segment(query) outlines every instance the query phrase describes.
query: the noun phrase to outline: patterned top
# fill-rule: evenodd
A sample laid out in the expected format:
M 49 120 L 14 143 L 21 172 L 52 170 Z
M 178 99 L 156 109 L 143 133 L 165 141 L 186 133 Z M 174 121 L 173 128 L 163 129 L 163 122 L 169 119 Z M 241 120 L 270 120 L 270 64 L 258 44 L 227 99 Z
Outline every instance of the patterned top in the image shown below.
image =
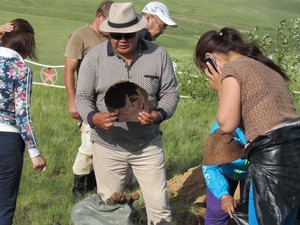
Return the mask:
M 136 56 L 129 65 L 115 53 L 109 41 L 104 42 L 98 45 L 90 51 L 85 57 L 80 68 L 78 83 L 75 101 L 78 111 L 85 122 L 88 122 L 91 114 L 95 112 L 106 112 L 108 111 L 104 101 L 104 97 L 106 92 L 110 86 L 117 82 L 126 80 L 135 83 L 147 91 L 148 95 L 148 105 L 150 110 L 157 110 L 167 119 L 171 117 L 175 111 L 179 99 L 178 90 L 178 86 L 173 67 L 170 57 L 164 49 L 156 44 L 145 40 L 140 39 L 139 46 Z M 99 144 L 111 149 L 130 151 L 139 151 L 146 145 L 161 134 L 158 124 L 144 126 L 137 122 L 115 122 L 113 127 L 106 131 L 96 127 L 92 130 L 91 139 Z
M 39 156 L 39 151 L 37 148 L 37 142 L 34 133 L 30 116 L 30 99 L 32 83 L 32 70 L 27 66 L 25 64 L 21 56 L 13 50 L 4 47 L 0 47 L 0 131 L 20 133 L 23 139 L 31 157 Z
M 285 80 L 275 71 L 258 61 L 247 57 L 241 57 L 231 62 L 227 63 L 224 67 L 222 73 L 222 78 L 229 76 L 233 76 L 239 83 L 241 90 L 242 119 L 244 123 L 247 141 L 252 141 L 258 136 L 263 134 L 278 124 L 286 120 L 299 117 L 297 114 Z

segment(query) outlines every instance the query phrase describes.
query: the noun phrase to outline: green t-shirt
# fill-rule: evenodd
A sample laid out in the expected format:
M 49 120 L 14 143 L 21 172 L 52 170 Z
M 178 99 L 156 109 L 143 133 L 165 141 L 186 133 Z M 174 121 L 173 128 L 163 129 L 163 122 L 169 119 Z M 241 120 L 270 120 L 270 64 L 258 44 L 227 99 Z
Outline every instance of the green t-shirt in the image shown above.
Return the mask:
M 102 42 L 106 40 L 106 37 L 102 35 L 101 37 L 97 34 L 95 30 L 94 30 L 88 25 L 85 26 L 80 28 L 74 31 L 69 38 L 66 48 L 65 53 L 65 57 L 68 57 L 77 59 L 82 60 L 87 53 L 91 49 Z

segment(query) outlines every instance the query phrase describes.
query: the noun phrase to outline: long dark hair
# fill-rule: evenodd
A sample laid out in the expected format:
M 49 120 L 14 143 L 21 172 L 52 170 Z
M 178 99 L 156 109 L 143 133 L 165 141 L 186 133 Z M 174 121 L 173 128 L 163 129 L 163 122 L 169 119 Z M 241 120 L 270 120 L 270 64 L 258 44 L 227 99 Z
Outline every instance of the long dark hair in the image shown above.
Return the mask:
M 234 51 L 239 53 L 245 56 L 252 58 L 261 62 L 270 68 L 274 70 L 280 74 L 285 80 L 289 80 L 287 76 L 278 65 L 277 65 L 270 59 L 262 54 L 257 44 L 253 43 L 248 43 L 243 40 L 241 34 L 236 30 L 232 28 L 224 27 L 226 28 L 222 28 L 220 32 L 214 31 L 209 31 L 202 35 L 199 40 L 196 47 L 195 54 L 195 62 L 198 68 L 203 69 L 207 68 L 206 67 L 204 60 L 206 53 L 210 53 L 217 52 L 226 54 L 230 51 Z
M 35 35 L 33 27 L 32 27 L 28 21 L 23 19 L 18 18 L 11 21 L 14 27 L 13 31 L 5 33 L 4 37 L 2 39 L 2 46 L 5 47 L 12 49 L 19 53 L 23 58 L 27 58 L 27 57 L 35 59 L 37 59 L 36 52 Z

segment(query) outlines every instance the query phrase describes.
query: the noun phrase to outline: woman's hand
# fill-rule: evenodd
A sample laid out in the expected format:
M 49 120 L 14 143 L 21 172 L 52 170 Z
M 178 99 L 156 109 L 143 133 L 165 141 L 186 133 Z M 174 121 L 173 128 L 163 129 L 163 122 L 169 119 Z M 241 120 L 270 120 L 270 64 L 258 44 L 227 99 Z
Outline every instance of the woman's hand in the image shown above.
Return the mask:
M 32 164 L 34 169 L 40 171 L 44 171 L 42 172 L 46 171 L 46 162 L 44 158 L 40 155 L 39 156 L 33 157 L 31 158 Z
M 221 89 L 221 75 L 215 70 L 214 69 L 209 63 L 207 63 L 208 69 L 207 67 L 204 71 L 208 79 L 210 87 L 215 90 L 219 95 L 219 93 Z M 209 71 L 210 69 L 211 73 Z
M 11 23 L 6 23 L 0 26 L 0 39 L 4 36 L 5 32 L 10 32 L 14 29 L 14 25 Z

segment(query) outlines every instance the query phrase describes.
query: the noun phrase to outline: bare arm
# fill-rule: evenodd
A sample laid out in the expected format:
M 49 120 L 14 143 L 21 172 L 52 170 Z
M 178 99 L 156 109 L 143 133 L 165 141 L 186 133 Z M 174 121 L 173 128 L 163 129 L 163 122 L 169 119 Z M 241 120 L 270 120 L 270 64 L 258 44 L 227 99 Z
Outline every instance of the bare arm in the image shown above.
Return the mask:
M 217 120 L 219 124 L 221 130 L 226 133 L 232 132 L 238 127 L 240 123 L 241 113 L 241 96 L 240 87 L 236 79 L 232 77 L 227 77 L 223 79 L 222 83 L 219 97 L 219 101 L 217 115 Z
M 67 95 L 69 107 L 68 110 L 69 110 L 69 114 L 75 119 L 82 119 L 76 109 L 75 104 L 75 95 L 76 91 L 75 84 L 75 74 L 77 71 L 77 69 L 79 64 L 79 60 L 74 58 L 65 57 L 65 62 L 64 77 Z

